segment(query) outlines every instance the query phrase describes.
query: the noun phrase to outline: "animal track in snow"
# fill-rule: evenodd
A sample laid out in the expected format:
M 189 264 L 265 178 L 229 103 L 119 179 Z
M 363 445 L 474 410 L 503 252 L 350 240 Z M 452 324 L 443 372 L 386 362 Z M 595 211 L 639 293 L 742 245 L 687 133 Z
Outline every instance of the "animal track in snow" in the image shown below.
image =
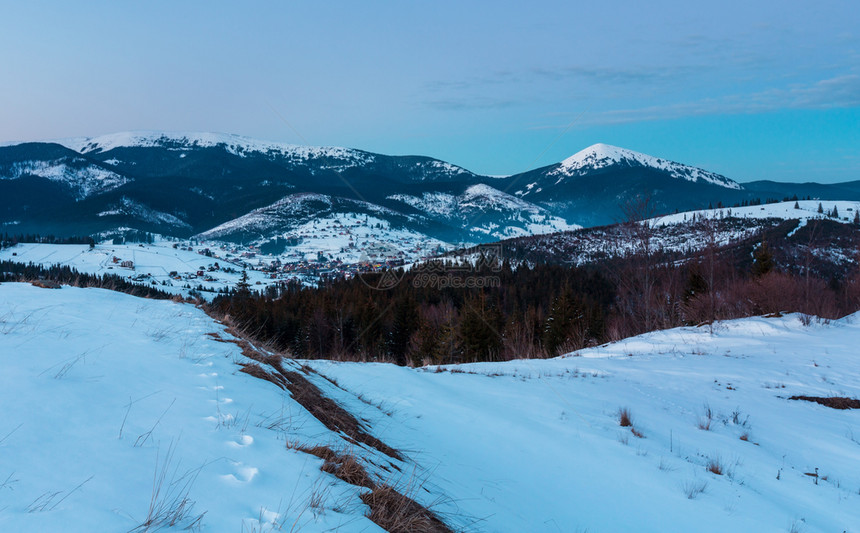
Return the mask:
M 220 476 L 225 482 L 249 483 L 259 474 L 259 470 L 255 467 L 243 466 L 243 463 L 239 462 L 233 462 L 232 464 L 235 469 L 235 473 L 231 474 L 227 474 Z
M 237 436 L 236 440 L 227 442 L 227 445 L 233 448 L 243 448 L 251 445 L 254 441 L 253 437 L 246 435 L 242 435 L 238 437 Z

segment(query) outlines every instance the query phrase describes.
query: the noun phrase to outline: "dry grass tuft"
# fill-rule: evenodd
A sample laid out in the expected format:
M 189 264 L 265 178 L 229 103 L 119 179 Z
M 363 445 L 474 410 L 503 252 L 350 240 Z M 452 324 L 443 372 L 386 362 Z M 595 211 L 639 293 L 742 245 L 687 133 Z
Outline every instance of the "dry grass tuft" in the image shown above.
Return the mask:
M 320 470 L 334 475 L 338 478 L 352 485 L 374 489 L 376 485 L 365 468 L 352 453 L 345 451 L 337 451 L 328 446 L 323 445 L 311 447 L 299 444 L 288 444 L 289 447 L 315 456 L 325 461 Z
M 631 414 L 628 408 L 621 408 L 619 411 L 619 425 L 622 427 L 632 427 L 633 425 L 632 421 Z
M 695 499 L 699 494 L 704 493 L 708 485 L 707 481 L 694 480 L 687 482 L 683 485 L 683 490 L 688 499 Z
M 706 466 L 706 470 L 716 475 L 723 475 L 724 471 L 724 468 L 721 461 L 719 457 L 715 458 L 710 458 Z
M 711 424 L 714 418 L 713 412 L 708 404 L 705 404 L 703 416 L 699 418 L 697 425 L 698 429 L 702 430 L 707 431 L 711 429 Z
M 632 434 L 638 438 L 645 438 L 644 434 L 640 431 L 633 427 L 631 427 L 631 430 Z
M 247 364 L 242 364 L 241 367 L 240 372 L 246 373 L 254 377 L 273 383 L 282 389 L 286 389 L 286 384 L 281 376 L 269 372 L 264 369 L 257 363 L 251 363 Z
M 371 491 L 361 495 L 362 501 L 370 507 L 369 519 L 390 533 L 448 533 L 452 532 L 435 514 L 425 507 L 387 485 L 382 485 Z
M 373 490 L 376 486 L 367 471 L 354 455 L 341 455 L 337 457 L 337 461 L 326 461 L 322 467 L 322 470 L 332 474 L 351 485 L 363 487 Z

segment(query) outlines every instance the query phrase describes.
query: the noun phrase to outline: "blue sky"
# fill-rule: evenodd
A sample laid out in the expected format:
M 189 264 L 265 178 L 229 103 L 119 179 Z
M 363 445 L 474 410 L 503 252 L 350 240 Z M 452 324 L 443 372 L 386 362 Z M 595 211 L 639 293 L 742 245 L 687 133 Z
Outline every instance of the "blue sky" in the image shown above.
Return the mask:
M 717 171 L 739 181 L 762 179 L 833 182 L 860 179 L 860 9 L 857 2 L 664 2 L 460 2 L 78 2 L 22 2 L 5 4 L 0 22 L 0 141 L 53 139 L 133 130 L 220 131 L 300 144 L 349 146 L 382 153 L 431 155 L 486 174 L 509 174 L 556 162 L 595 142 L 613 144 Z

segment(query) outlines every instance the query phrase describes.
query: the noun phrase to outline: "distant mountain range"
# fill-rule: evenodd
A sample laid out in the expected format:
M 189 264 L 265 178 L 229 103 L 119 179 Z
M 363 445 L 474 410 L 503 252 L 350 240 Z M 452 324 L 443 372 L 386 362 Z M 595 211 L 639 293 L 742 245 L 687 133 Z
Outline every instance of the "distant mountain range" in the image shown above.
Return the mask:
M 478 175 L 450 163 L 422 156 L 388 156 L 348 148 L 299 146 L 261 141 L 226 134 L 143 132 L 50 142 L 21 143 L 0 147 L 0 230 L 10 233 L 51 233 L 59 236 L 94 234 L 133 228 L 179 237 L 200 236 L 240 242 L 265 242 L 288 235 L 296 227 L 318 217 L 348 214 L 384 220 L 391 228 L 405 229 L 448 242 L 485 242 L 616 222 L 624 216 L 622 206 L 638 196 L 649 196 L 657 214 L 701 208 L 720 203 L 728 205 L 759 198 L 807 197 L 860 201 L 860 181 L 832 185 L 783 183 L 764 181 L 741 184 L 719 174 L 616 147 L 597 143 L 559 163 L 503 178 Z

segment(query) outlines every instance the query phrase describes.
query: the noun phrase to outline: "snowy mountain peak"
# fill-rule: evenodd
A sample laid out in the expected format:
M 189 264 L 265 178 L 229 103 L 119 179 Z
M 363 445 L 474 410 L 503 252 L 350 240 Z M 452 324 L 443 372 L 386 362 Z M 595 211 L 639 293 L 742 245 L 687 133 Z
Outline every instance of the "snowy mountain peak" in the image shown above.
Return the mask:
M 702 180 L 708 183 L 732 189 L 742 189 L 739 184 L 721 175 L 683 164 L 655 157 L 631 150 L 601 143 L 587 147 L 561 162 L 557 168 L 550 172 L 550 175 L 558 175 L 560 181 L 567 177 L 581 175 L 588 171 L 600 169 L 616 165 L 647 167 L 668 172 L 672 177 L 695 182 Z
M 95 137 L 89 137 L 61 140 L 56 142 L 83 154 L 94 154 L 103 153 L 118 148 L 141 147 L 160 147 L 172 150 L 185 150 L 222 146 L 229 152 L 239 156 L 252 153 L 287 155 L 295 159 L 312 159 L 326 157 L 353 161 L 357 163 L 373 161 L 372 154 L 352 149 L 337 147 L 317 147 L 258 140 L 234 134 L 198 132 L 174 132 L 141 131 L 116 133 Z

